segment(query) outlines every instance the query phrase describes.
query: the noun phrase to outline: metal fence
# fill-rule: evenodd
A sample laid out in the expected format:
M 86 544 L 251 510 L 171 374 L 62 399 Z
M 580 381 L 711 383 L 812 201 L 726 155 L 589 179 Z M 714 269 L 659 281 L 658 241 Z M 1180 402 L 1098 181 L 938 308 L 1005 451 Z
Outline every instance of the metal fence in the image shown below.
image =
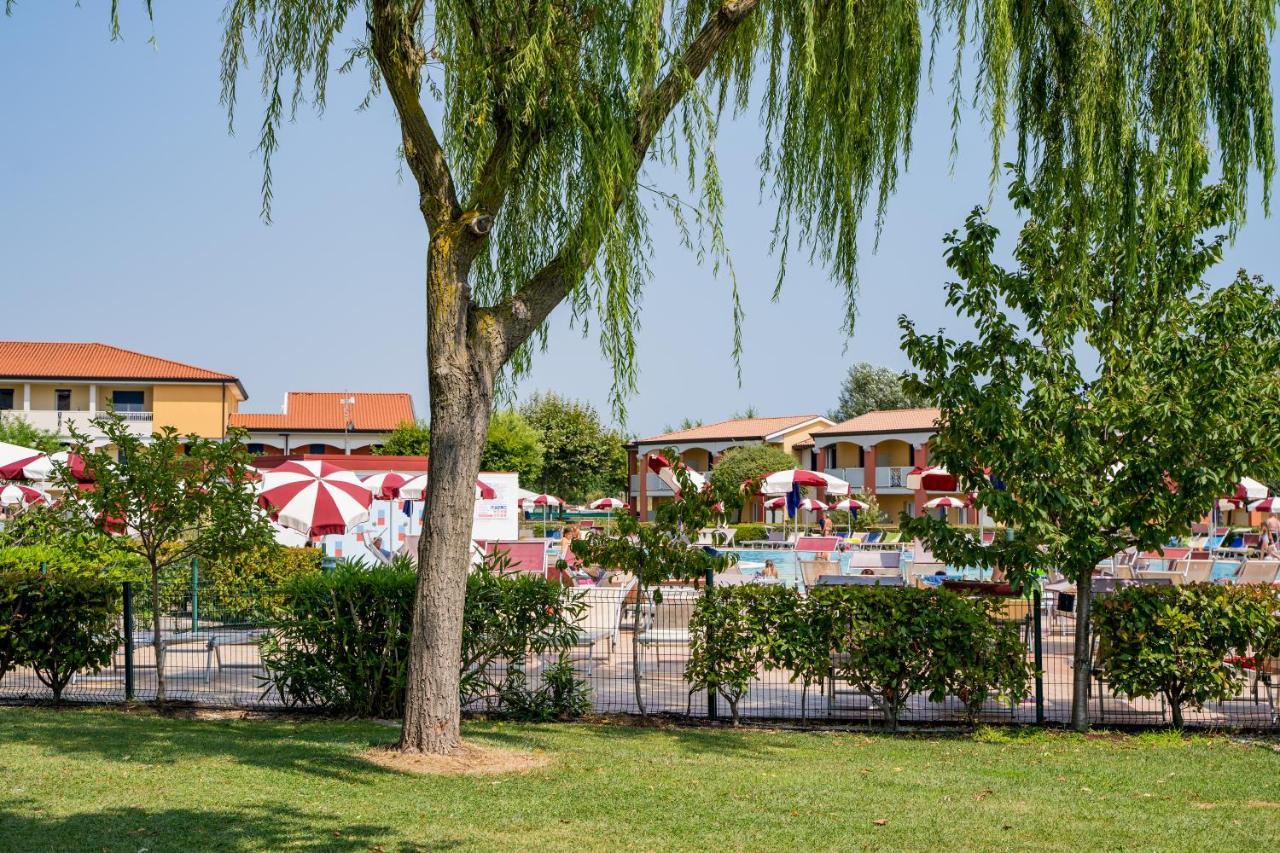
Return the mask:
M 661 596 L 640 601 L 632 589 L 588 592 L 586 608 L 579 621 L 579 642 L 567 653 L 576 673 L 589 689 L 593 710 L 604 713 L 655 713 L 702 718 L 729 716 L 725 702 L 690 687 L 684 672 L 689 659 L 689 620 L 703 591 L 692 587 L 668 587 Z M 278 708 L 286 704 L 272 686 L 261 656 L 261 644 L 275 628 L 283 597 L 278 589 L 217 587 L 193 580 L 166 586 L 161 597 L 161 632 L 167 700 L 217 708 Z M 1005 612 L 1017 625 L 1037 674 L 1029 697 L 1014 706 L 989 701 L 978 717 L 986 723 L 1063 724 L 1070 719 L 1074 614 L 1069 597 L 1049 592 L 1026 599 L 1012 599 Z M 737 707 L 741 717 L 765 720 L 808 720 L 830 725 L 877 725 L 884 717 L 874 701 L 836 679 L 806 688 L 787 671 L 760 669 Z M 77 675 L 63 692 L 63 700 L 81 702 L 149 701 L 155 697 L 157 671 L 149 592 L 145 585 L 126 585 L 125 609 L 119 626 L 123 640 L 105 671 Z M 1184 712 L 1187 726 L 1257 728 L 1277 727 L 1275 678 L 1243 661 L 1243 687 L 1238 697 Z M 1170 722 L 1169 711 L 1160 699 L 1132 699 L 1116 694 L 1095 671 L 1090 684 L 1090 718 L 1098 725 L 1158 725 Z M 923 695 L 911 695 L 900 718 L 903 723 L 960 724 L 967 720 L 964 704 L 954 696 L 936 702 Z M 42 699 L 52 695 L 31 670 L 19 668 L 0 678 L 0 700 Z M 520 667 L 533 688 L 558 656 L 532 656 L 498 662 L 495 667 Z M 478 701 L 470 710 L 485 710 Z

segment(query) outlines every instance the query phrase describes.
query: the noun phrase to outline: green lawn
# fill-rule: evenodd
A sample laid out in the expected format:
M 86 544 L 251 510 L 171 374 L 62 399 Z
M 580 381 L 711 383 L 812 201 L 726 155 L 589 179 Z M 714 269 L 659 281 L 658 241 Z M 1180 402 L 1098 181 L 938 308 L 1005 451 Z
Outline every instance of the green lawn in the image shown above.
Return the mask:
M 479 743 L 547 751 L 554 764 L 523 775 L 479 777 L 415 777 L 380 769 L 357 758 L 366 746 L 395 740 L 394 729 L 370 723 L 278 720 L 189 720 L 98 710 L 55 711 L 0 707 L 0 850 L 423 849 L 786 849 L 913 848 L 1276 849 L 1280 842 L 1280 755 L 1278 743 L 1159 735 L 1080 737 L 1057 733 L 992 730 L 973 736 L 885 737 L 847 734 L 482 723 L 467 726 L 466 737 Z

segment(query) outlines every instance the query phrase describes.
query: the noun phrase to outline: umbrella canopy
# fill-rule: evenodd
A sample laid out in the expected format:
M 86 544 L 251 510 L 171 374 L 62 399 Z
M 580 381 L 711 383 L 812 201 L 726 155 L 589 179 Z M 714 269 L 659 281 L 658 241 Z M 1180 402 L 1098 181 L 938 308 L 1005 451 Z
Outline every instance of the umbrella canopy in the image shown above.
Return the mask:
M 913 490 L 940 491 L 954 491 L 958 488 L 956 478 L 940 466 L 926 466 L 913 468 L 908 474 L 906 480 L 906 487 Z
M 1280 497 L 1268 497 L 1249 503 L 1247 508 L 1251 511 L 1271 513 L 1280 513 Z
M 792 469 L 771 473 L 760 482 L 760 492 L 768 495 L 785 494 L 798 487 L 812 487 L 823 488 L 831 495 L 849 495 L 850 483 L 825 473 L 800 469 Z
M 519 499 L 519 505 L 522 507 L 535 506 L 558 507 L 563 505 L 563 501 L 559 498 L 553 495 L 545 494 L 533 494 Z
M 680 484 L 675 474 L 677 468 L 686 472 L 693 485 L 700 491 L 707 486 L 706 478 L 700 473 L 687 467 L 684 463 L 678 461 L 674 467 L 662 454 L 653 454 L 648 457 L 648 466 L 651 472 L 657 475 L 661 481 L 671 489 L 675 495 L 679 496 L 681 492 Z
M 764 508 L 773 510 L 785 508 L 787 500 L 785 495 L 771 498 L 764 501 Z
M 966 508 L 972 506 L 970 499 L 948 496 L 943 496 L 930 500 L 923 505 L 925 509 L 950 508 Z
M 865 510 L 869 508 L 869 504 L 853 498 L 848 498 L 831 505 L 831 509 L 851 512 Z
M 266 473 L 262 480 L 259 504 L 274 511 L 276 521 L 283 526 L 314 537 L 345 533 L 348 527 L 368 520 L 372 494 L 353 472 L 322 461 L 308 460 L 286 462 Z
M 421 474 L 408 480 L 399 487 L 398 497 L 405 500 L 417 501 L 425 499 L 428 481 L 428 474 Z M 475 500 L 492 500 L 496 498 L 496 492 L 493 487 L 478 478 L 475 482 Z
M 370 475 L 364 478 L 362 482 L 371 492 L 375 500 L 393 500 L 400 497 L 401 488 L 410 481 L 410 477 L 396 472 L 387 471 Z
M 47 501 L 46 495 L 36 489 L 16 484 L 6 484 L 0 490 L 0 505 L 7 506 L 18 504 L 25 506 L 36 503 Z
M 51 454 L 42 455 L 23 467 L 23 475 L 26 479 L 42 481 L 53 479 L 55 468 L 59 465 L 66 466 L 74 478 L 81 483 L 92 482 L 94 478 L 91 473 L 86 470 L 85 460 L 81 455 L 66 451 L 62 451 Z
M 798 505 L 799 509 L 811 511 L 822 512 L 827 511 L 830 507 L 825 503 L 819 500 L 810 498 L 807 498 L 800 501 Z
M 616 498 L 608 497 L 603 497 L 589 504 L 589 508 L 595 510 L 622 510 L 629 509 L 629 504 Z
M 22 479 L 27 477 L 24 471 L 26 466 L 35 462 L 45 455 L 40 451 L 0 441 L 0 479 Z
M 1248 477 L 1242 477 L 1230 494 L 1223 497 L 1219 500 L 1219 507 L 1223 509 L 1239 508 L 1248 503 L 1262 500 L 1270 496 L 1269 491 L 1265 484 Z

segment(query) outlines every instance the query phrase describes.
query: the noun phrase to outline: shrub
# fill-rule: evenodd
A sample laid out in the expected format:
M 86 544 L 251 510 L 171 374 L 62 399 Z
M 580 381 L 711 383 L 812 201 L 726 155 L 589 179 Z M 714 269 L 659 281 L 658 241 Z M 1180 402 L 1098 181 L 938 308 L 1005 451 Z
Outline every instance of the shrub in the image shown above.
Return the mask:
M 1170 708 L 1174 726 L 1182 728 L 1184 706 L 1202 707 L 1205 702 L 1226 700 L 1239 694 L 1244 676 L 1239 667 L 1228 665 L 1228 659 L 1274 654 L 1279 629 L 1277 614 L 1280 603 L 1280 592 L 1268 587 L 1195 584 L 1183 586 L 1144 586 L 1124 588 L 1095 602 L 1094 623 L 1098 633 L 1098 664 L 1114 690 L 1129 697 L 1163 696 Z
M 1027 698 L 1034 668 L 1027 658 L 1026 648 L 1016 625 L 1000 619 L 1003 599 L 986 597 L 961 599 L 963 605 L 954 610 L 951 641 L 934 650 L 934 666 L 947 674 L 947 692 L 962 701 L 971 720 L 977 715 L 987 700 L 993 698 L 1015 705 Z
M 0 570 L 0 607 L 7 623 L 0 631 L 0 676 L 7 668 L 4 656 L 8 656 L 8 665 L 29 666 L 59 701 L 66 685 L 74 674 L 83 670 L 97 672 L 109 665 L 120 640 L 116 622 L 120 612 L 120 586 L 114 580 L 87 573 L 61 570 L 44 572 L 25 569 Z
M 767 535 L 767 530 L 764 524 L 745 523 L 743 524 L 734 525 L 736 530 L 735 543 L 764 540 Z
M 313 706 L 363 716 L 395 717 L 403 714 L 410 632 L 417 576 L 403 565 L 381 566 L 343 562 L 330 574 L 301 574 L 285 584 L 282 607 L 286 615 L 278 631 L 263 641 L 267 691 L 275 690 L 287 704 Z M 576 641 L 575 619 L 583 606 L 569 589 L 533 576 L 503 573 L 505 560 L 496 557 L 469 574 L 463 624 L 461 680 L 461 701 L 466 704 L 481 700 L 492 711 L 539 716 L 569 714 L 582 707 L 581 687 L 553 665 L 539 689 L 531 690 L 520 664 L 527 654 L 562 653 Z
M 262 619 L 278 615 L 284 604 L 285 585 L 297 577 L 320 574 L 323 554 L 319 548 L 291 548 L 273 544 L 210 562 L 200 561 L 199 574 L 204 600 L 201 610 L 210 617 L 229 621 Z M 211 594 L 205 595 L 206 586 Z
M 766 591 L 766 587 L 732 586 L 721 589 L 711 589 L 699 599 L 690 619 L 690 656 L 685 673 L 691 691 L 713 689 L 729 703 L 734 722 L 738 722 L 738 704 L 763 660 L 768 626 L 759 609 L 751 607 L 756 593 Z

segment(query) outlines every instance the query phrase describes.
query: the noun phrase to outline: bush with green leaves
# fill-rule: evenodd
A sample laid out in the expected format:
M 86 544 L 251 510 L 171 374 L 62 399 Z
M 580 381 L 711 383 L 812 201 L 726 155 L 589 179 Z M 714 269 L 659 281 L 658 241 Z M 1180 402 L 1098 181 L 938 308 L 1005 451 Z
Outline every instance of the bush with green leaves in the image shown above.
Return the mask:
M 735 538 L 735 543 L 758 541 L 766 540 L 767 530 L 766 525 L 751 523 L 738 524 L 733 526 L 736 531 Z
M 696 604 L 689 623 L 689 660 L 686 666 L 685 675 L 691 693 L 698 690 L 713 690 L 728 702 L 734 722 L 739 720 L 738 704 L 764 660 L 764 651 L 770 627 L 751 606 L 754 594 L 768 588 L 743 585 L 708 589 Z
M 76 673 L 83 671 L 98 672 L 109 665 L 120 640 L 117 623 L 120 612 L 120 585 L 112 579 L 93 573 L 60 569 L 43 571 L 29 568 L 0 568 L 0 616 L 5 622 L 0 628 L 0 677 L 12 666 L 29 666 L 60 702 L 65 687 Z
M 1098 634 L 1097 664 L 1114 691 L 1129 697 L 1163 697 L 1168 704 L 1175 727 L 1182 728 L 1184 707 L 1201 708 L 1206 701 L 1224 701 L 1240 694 L 1244 671 L 1229 660 L 1274 655 L 1280 650 L 1280 591 L 1270 587 L 1194 584 L 1182 586 L 1138 586 L 1121 589 L 1097 602 L 1093 620 Z
M 1029 696 L 1030 682 L 1035 672 L 1016 624 L 1002 618 L 1002 605 L 1007 599 L 988 597 L 961 599 L 965 606 L 955 607 L 952 615 L 951 642 L 935 649 L 933 665 L 947 674 L 947 693 L 961 700 L 971 721 L 975 719 L 987 701 L 993 699 L 1015 706 Z
M 343 562 L 330 574 L 300 574 L 285 584 L 282 622 L 262 643 L 266 690 L 276 692 L 286 704 L 315 707 L 367 717 L 399 717 L 403 712 L 416 573 L 407 565 L 375 566 L 357 562 Z M 583 606 L 571 590 L 538 577 L 506 571 L 505 559 L 498 556 L 475 568 L 468 577 L 462 641 L 461 698 L 464 705 L 481 705 L 490 712 L 516 714 L 538 709 L 535 716 L 567 714 L 581 706 L 580 690 L 559 678 L 532 689 L 521 667 L 527 655 L 563 655 L 577 640 L 575 622 Z

